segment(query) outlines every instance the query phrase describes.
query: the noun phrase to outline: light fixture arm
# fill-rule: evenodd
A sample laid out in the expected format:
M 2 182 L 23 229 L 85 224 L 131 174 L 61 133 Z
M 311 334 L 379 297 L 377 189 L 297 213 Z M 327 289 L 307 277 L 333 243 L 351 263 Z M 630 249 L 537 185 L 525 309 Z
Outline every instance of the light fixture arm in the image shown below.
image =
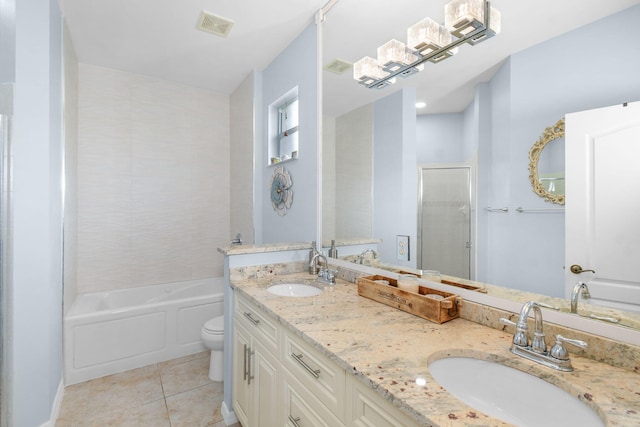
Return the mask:
M 407 76 L 415 73 L 416 67 L 434 58 L 436 58 L 465 43 L 475 44 L 481 40 L 495 35 L 491 29 L 490 24 L 491 7 L 489 1 L 484 1 L 484 22 L 477 27 L 476 29 L 445 46 L 424 55 L 418 52 L 414 53 L 420 58 L 410 64 L 401 67 L 394 71 L 389 72 L 385 77 L 378 79 L 365 86 L 370 89 L 374 88 L 379 89 L 386 87 L 394 77 L 401 76 Z

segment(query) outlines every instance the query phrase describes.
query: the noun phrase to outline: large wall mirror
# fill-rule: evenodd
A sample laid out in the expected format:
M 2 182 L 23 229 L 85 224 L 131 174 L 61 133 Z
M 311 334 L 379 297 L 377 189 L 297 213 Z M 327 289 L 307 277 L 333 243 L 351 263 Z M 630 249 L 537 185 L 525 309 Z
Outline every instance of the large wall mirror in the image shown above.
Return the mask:
M 566 300 L 564 210 L 562 203 L 552 204 L 531 190 L 529 152 L 542 131 L 569 113 L 640 99 L 637 76 L 629 70 L 640 68 L 640 47 L 631 40 L 640 36 L 640 30 L 630 23 L 640 18 L 640 7 L 635 0 L 586 6 L 580 1 L 523 3 L 495 0 L 490 3 L 502 13 L 502 33 L 476 46 L 462 46 L 456 55 L 439 63 L 426 65 L 423 71 L 381 90 L 367 89 L 354 80 L 350 69 L 342 75 L 326 69 L 323 73 L 323 239 L 382 238 L 380 257 L 383 264 L 432 269 L 430 264 L 414 257 L 408 262 L 398 260 L 394 251 L 395 235 L 410 235 L 413 255 L 419 254 L 421 171 L 427 168 L 460 168 L 470 172 L 468 208 L 452 209 L 469 217 L 469 238 L 458 243 L 466 246 L 471 279 L 514 290 Z M 445 0 L 434 2 L 407 0 L 390 3 L 340 0 L 327 16 L 324 26 L 323 54 L 325 67 L 336 60 L 354 62 L 365 56 L 376 57 L 376 48 L 391 39 L 405 40 L 407 28 L 426 16 L 442 23 Z M 540 153 L 536 168 L 540 178 L 559 178 L 564 142 L 553 138 Z M 557 179 L 555 189 L 546 184 L 546 194 L 560 202 L 564 197 Z M 553 23 L 544 18 L 550 9 L 568 19 Z M 607 61 L 593 61 L 594 48 L 607 51 Z M 586 12 L 580 18 L 571 12 L 575 6 Z M 426 108 L 416 110 L 415 101 L 426 101 Z M 429 185 L 444 188 L 450 180 Z M 454 233 L 443 232 L 444 240 Z M 587 275 L 575 279 L 588 281 Z

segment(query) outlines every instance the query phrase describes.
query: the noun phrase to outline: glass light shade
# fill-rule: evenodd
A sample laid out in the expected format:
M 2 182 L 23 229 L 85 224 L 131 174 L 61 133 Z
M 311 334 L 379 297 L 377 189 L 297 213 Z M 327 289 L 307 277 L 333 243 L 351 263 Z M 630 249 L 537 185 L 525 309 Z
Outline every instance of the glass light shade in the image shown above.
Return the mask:
M 384 68 L 396 69 L 400 67 L 397 66 L 393 66 L 398 64 L 407 65 L 415 62 L 418 58 L 407 50 L 405 44 L 399 41 L 394 39 L 377 48 L 378 62 Z
M 353 67 L 354 73 L 354 79 L 367 83 L 367 84 L 373 81 L 378 79 L 383 78 L 389 74 L 382 69 L 382 68 L 376 60 L 370 57 L 365 57 L 354 63 Z
M 484 24 L 485 0 L 453 0 L 445 5 L 445 27 L 455 35 L 468 33 L 474 29 L 473 25 L 474 21 Z M 500 33 L 501 21 L 501 16 L 499 11 L 490 6 L 490 29 L 496 34 Z
M 407 29 L 407 44 L 409 48 L 419 51 L 430 45 L 440 48 L 451 43 L 452 37 L 445 27 L 441 25 L 437 22 L 430 18 L 425 18 Z
M 407 31 L 408 48 L 418 52 L 422 55 L 425 56 L 445 46 L 449 45 L 452 41 L 452 34 L 442 25 L 430 18 L 426 18 L 411 26 Z M 456 53 L 458 48 L 454 48 L 448 51 L 448 56 Z

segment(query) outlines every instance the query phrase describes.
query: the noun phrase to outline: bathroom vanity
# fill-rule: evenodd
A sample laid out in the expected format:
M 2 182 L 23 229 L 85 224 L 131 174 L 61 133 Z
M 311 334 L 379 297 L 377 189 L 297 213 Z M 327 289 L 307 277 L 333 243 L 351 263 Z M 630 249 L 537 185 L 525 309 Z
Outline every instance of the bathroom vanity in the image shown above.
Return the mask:
M 571 394 L 593 410 L 607 426 L 640 425 L 640 375 L 632 371 L 637 360 L 622 360 L 639 350 L 633 346 L 621 346 L 581 332 L 579 338 L 587 340 L 591 348 L 587 352 L 580 350 L 581 357 L 572 352 L 573 372 L 560 372 L 516 356 L 509 351 L 513 333 L 499 324 L 499 317 L 518 318 L 515 314 L 468 302 L 463 302 L 461 317 L 442 324 L 436 324 L 358 295 L 356 284 L 339 278 L 334 286 L 319 284 L 316 278 L 299 268 L 295 273 L 295 262 L 292 268 L 279 267 L 263 269 L 262 274 L 249 274 L 246 269 L 231 270 L 229 275 L 233 296 L 233 382 L 232 405 L 239 420 L 246 426 L 414 426 L 503 426 L 510 425 L 471 408 L 452 395 L 433 379 L 429 371 L 429 363 L 442 358 L 464 356 L 496 362 L 537 376 Z M 308 283 L 324 289 L 320 295 L 300 298 L 275 295 L 267 290 L 271 284 L 284 282 Z M 545 324 L 549 337 L 563 328 Z M 599 353 L 607 353 L 613 364 L 599 362 Z M 516 385 L 504 393 L 518 393 Z M 564 334 L 571 335 L 571 331 L 562 330 Z

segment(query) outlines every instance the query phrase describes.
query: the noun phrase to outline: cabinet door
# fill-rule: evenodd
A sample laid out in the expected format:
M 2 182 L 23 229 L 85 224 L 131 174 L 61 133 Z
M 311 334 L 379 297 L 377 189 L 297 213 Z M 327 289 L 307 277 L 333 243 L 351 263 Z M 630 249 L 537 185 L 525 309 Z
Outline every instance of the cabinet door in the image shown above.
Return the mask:
M 234 326 L 233 347 L 234 354 L 233 359 L 233 380 L 232 405 L 235 413 L 239 421 L 244 425 L 250 425 L 249 421 L 251 416 L 251 391 L 250 386 L 247 380 L 248 372 L 248 353 L 251 347 L 251 343 L 250 336 L 244 328 L 236 321 Z
M 279 417 L 280 411 L 277 409 L 281 407 L 280 391 L 277 381 L 279 362 L 258 340 L 253 339 L 252 344 L 252 353 L 250 356 L 250 366 L 251 382 L 249 386 L 253 388 L 254 412 L 253 422 L 249 424 L 252 427 L 276 427 L 279 423 Z

